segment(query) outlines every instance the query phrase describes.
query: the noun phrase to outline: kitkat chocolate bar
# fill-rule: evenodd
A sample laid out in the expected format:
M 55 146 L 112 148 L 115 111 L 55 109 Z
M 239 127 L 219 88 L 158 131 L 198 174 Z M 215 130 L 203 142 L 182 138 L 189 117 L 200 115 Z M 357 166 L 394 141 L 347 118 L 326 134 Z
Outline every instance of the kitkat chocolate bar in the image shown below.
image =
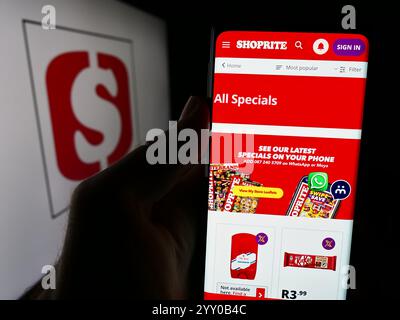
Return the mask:
M 336 271 L 336 256 L 310 255 L 312 254 L 299 254 L 284 252 L 284 267 L 307 268 L 320 269 L 331 270 Z

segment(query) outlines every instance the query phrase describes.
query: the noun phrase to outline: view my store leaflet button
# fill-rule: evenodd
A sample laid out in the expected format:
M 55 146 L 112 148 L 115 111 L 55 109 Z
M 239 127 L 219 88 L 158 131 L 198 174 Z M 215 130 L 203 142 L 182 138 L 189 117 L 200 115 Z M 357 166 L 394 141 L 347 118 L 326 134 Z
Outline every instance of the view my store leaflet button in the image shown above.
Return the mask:
M 269 198 L 278 199 L 282 198 L 284 193 L 282 189 L 280 188 L 267 187 L 255 186 L 235 186 L 233 189 L 233 193 L 235 196 L 244 197 L 266 198 Z

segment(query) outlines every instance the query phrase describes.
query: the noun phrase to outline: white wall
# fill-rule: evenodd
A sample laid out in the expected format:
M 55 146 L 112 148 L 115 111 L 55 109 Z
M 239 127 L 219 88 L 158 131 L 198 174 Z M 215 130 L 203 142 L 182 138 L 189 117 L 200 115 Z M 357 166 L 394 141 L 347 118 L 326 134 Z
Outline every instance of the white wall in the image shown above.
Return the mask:
M 166 32 L 164 23 L 158 19 L 124 4 L 110 0 L 0 0 L 0 181 L 0 298 L 17 298 L 40 277 L 42 265 L 53 264 L 61 249 L 68 212 L 61 213 L 63 208 L 68 205 L 69 198 L 73 189 L 79 181 L 70 179 L 61 174 L 57 163 L 50 109 L 46 80 L 46 72 L 50 61 L 62 52 L 85 51 L 90 55 L 90 68 L 78 75 L 82 78 L 74 83 L 72 95 L 76 115 L 84 124 L 101 132 L 112 141 L 97 147 L 86 143 L 84 138 L 77 147 L 82 161 L 91 162 L 104 160 L 119 138 L 120 124 L 117 111 L 94 93 L 97 78 L 112 94 L 116 93 L 116 82 L 112 74 L 96 67 L 96 53 L 101 52 L 116 56 L 122 61 L 128 74 L 128 79 L 133 137 L 131 148 L 143 141 L 147 130 L 155 127 L 166 128 L 169 115 Z M 56 30 L 43 30 L 38 22 L 42 20 L 42 5 L 52 4 L 56 9 Z M 111 39 L 103 35 L 118 37 L 126 40 Z M 52 213 L 59 214 L 57 218 L 52 217 Z M 101 34 L 96 36 L 89 32 Z

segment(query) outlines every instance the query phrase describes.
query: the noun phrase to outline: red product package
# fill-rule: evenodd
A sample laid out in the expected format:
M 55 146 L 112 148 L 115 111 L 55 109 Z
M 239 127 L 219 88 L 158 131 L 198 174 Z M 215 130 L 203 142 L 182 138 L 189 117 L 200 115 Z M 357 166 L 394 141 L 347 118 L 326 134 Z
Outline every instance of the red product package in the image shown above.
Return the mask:
M 234 187 L 237 186 L 241 185 L 243 179 L 242 178 L 240 175 L 234 175 L 232 178 L 225 200 L 224 205 L 224 211 L 232 212 L 234 207 L 236 197 L 233 192 Z
M 209 185 L 208 202 L 208 209 L 211 210 L 215 210 L 214 193 L 214 179 L 213 170 L 210 170 L 209 177 Z
M 231 254 L 230 273 L 232 278 L 254 280 L 256 275 L 257 267 L 258 243 L 257 243 L 255 235 L 246 233 L 240 233 L 232 236 L 231 250 Z
M 211 183 L 211 179 L 213 184 L 212 188 L 213 194 L 209 196 L 209 206 L 210 210 L 223 211 L 223 207 L 228 189 L 231 181 L 231 178 L 235 173 L 238 168 L 238 164 L 210 164 L 210 174 L 209 183 Z M 211 193 L 211 187 L 209 184 L 209 190 Z M 213 201 L 213 205 L 211 205 L 211 198 Z M 210 175 L 212 171 L 212 176 Z M 214 209 L 210 208 L 213 207 Z
M 295 267 L 306 268 L 323 269 L 336 271 L 336 256 L 323 256 L 319 255 L 299 254 L 289 253 L 285 252 L 284 257 L 284 267 Z
M 257 205 L 258 207 L 259 198 L 255 197 L 242 197 L 238 196 L 235 198 L 235 202 L 233 208 L 233 212 L 244 213 L 256 213 Z M 261 184 L 257 182 L 244 179 L 241 184 L 241 185 L 246 186 L 261 186 Z

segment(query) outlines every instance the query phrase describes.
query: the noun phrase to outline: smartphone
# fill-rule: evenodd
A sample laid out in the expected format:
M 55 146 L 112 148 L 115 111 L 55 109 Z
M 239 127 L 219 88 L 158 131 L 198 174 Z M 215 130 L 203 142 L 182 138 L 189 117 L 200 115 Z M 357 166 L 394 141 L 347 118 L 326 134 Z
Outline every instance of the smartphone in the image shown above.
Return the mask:
M 205 299 L 286 299 L 291 300 L 314 299 L 345 299 L 347 290 L 354 280 L 354 269 L 349 266 L 363 110 L 367 71 L 368 41 L 363 35 L 354 34 L 246 31 L 223 31 L 214 37 L 212 49 L 210 92 L 212 111 L 205 276 Z

